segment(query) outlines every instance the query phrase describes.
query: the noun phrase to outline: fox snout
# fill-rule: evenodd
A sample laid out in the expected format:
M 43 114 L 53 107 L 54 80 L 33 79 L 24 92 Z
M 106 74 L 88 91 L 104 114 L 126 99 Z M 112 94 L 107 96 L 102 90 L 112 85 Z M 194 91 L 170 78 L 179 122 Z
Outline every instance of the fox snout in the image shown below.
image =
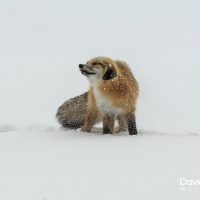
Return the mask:
M 84 64 L 79 64 L 79 68 L 82 74 L 86 76 L 95 75 L 96 73 L 92 68 L 91 66 Z
M 79 69 L 81 69 L 86 65 L 83 64 L 79 64 Z

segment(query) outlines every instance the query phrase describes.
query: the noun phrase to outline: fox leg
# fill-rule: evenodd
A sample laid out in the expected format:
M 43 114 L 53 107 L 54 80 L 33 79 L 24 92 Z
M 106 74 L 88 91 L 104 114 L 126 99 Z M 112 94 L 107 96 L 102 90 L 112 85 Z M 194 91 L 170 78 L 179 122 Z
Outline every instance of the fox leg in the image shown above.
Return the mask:
M 106 114 L 103 116 L 103 134 L 112 134 L 113 133 L 114 125 L 114 117 L 112 115 Z
M 126 116 L 127 123 L 128 127 L 129 135 L 137 135 L 137 130 L 136 125 L 135 114 L 133 113 L 127 113 Z
M 85 117 L 84 125 L 81 130 L 81 131 L 86 132 L 91 132 L 91 130 L 95 123 L 97 116 L 97 112 L 93 110 L 88 110 Z
M 125 116 L 123 114 L 119 114 L 117 115 L 117 119 L 119 126 L 119 127 L 117 131 L 118 132 L 122 132 L 127 130 L 127 124 Z

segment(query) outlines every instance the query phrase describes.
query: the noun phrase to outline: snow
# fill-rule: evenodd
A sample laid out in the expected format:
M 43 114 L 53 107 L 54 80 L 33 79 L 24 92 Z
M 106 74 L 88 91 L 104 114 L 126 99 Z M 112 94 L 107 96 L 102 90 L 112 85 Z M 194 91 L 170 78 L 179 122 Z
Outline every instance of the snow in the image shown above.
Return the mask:
M 99 199 L 179 199 L 199 199 L 200 193 L 200 185 L 180 187 L 180 178 L 195 179 L 200 179 L 200 160 L 198 154 L 200 150 L 200 127 L 199 123 L 200 103 L 199 83 L 200 63 L 199 57 L 200 47 L 200 15 L 199 10 L 200 2 L 196 0 L 185 1 L 175 0 L 162 1 L 154 0 L 148 0 L 134 1 L 104 0 L 100 2 L 89 0 L 82 1 L 78 0 L 69 1 L 19 0 L 0 1 L 0 155 L 0 199 L 7 200 L 17 199 L 24 200 L 58 200 Z M 141 92 L 137 110 L 137 123 L 139 131 L 139 136 L 129 136 L 126 132 L 119 135 L 101 135 L 97 129 L 89 134 L 84 134 L 79 131 L 64 130 L 60 128 L 55 119 L 56 109 L 67 99 L 85 92 L 88 88 L 88 82 L 79 72 L 78 65 L 95 56 L 108 56 L 115 59 L 122 59 L 129 64 L 140 84 Z
M 199 168 L 200 164 L 198 157 L 200 137 L 192 135 L 168 135 L 145 131 L 140 131 L 138 136 L 129 136 L 126 134 L 115 135 L 85 134 L 79 132 L 51 129 L 46 131 L 44 127 L 30 127 L 25 130 L 14 130 L 1 135 L 0 146 L 0 155 L 1 159 L 0 174 L 0 187 L 1 189 L 0 198 L 5 200 L 16 199 L 27 199 L 32 200 L 36 199 L 49 200 L 58 199 L 62 200 L 67 199 L 109 199 L 147 199 L 145 198 L 154 199 L 199 199 L 199 192 L 191 191 L 182 192 L 179 182 L 180 178 L 196 178 L 200 176 Z

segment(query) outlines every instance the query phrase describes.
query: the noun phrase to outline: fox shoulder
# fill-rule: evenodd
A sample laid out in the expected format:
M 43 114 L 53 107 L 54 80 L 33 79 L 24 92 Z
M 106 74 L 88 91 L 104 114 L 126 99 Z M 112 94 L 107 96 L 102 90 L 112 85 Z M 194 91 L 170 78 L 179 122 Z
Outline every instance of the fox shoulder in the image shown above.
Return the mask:
M 139 84 L 136 79 L 132 71 L 127 63 L 123 61 L 119 60 L 117 60 L 116 63 L 119 69 L 120 73 L 120 75 L 125 77 L 127 79 L 132 82 L 135 89 L 139 94 Z

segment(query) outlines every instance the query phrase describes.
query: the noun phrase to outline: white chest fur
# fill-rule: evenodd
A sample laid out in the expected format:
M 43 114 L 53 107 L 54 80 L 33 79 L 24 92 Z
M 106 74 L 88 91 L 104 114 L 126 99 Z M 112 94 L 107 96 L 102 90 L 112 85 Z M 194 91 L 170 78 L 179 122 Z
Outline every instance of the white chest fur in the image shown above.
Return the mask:
M 94 88 L 94 93 L 96 101 L 98 107 L 102 112 L 107 113 L 117 114 L 122 113 L 122 109 L 113 105 L 113 104 L 109 98 L 110 97 L 103 96 L 97 88 Z

